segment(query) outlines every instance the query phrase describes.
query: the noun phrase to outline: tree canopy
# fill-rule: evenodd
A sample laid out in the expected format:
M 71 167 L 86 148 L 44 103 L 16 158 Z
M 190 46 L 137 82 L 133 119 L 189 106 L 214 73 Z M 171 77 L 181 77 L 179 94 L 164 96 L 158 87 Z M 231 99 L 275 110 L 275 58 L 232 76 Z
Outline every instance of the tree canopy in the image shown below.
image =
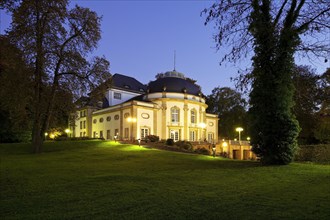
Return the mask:
M 230 88 L 226 87 L 217 87 L 213 89 L 211 94 L 206 97 L 206 103 L 208 106 L 207 111 L 210 113 L 217 114 L 219 118 L 219 127 L 218 131 L 221 139 L 234 139 L 238 133 L 235 130 L 236 127 L 243 127 L 245 131 L 244 133 L 247 134 L 247 113 L 246 111 L 247 103 L 240 93 Z
M 33 118 L 32 140 L 35 152 L 40 152 L 45 132 L 48 128 L 52 118 L 55 105 L 56 96 L 68 92 L 73 95 L 79 96 L 92 90 L 98 85 L 110 77 L 109 69 L 109 62 L 103 57 L 95 57 L 88 60 L 92 51 L 97 47 L 97 44 L 101 37 L 100 24 L 100 19 L 94 11 L 76 5 L 74 8 L 68 9 L 68 0 L 44 0 L 22 1 L 18 2 L 9 0 L 2 3 L 2 6 L 12 13 L 12 22 L 7 34 L 12 44 L 17 46 L 22 52 L 25 59 L 32 68 L 32 83 L 31 88 L 33 88 L 32 99 L 33 101 L 31 106 Z

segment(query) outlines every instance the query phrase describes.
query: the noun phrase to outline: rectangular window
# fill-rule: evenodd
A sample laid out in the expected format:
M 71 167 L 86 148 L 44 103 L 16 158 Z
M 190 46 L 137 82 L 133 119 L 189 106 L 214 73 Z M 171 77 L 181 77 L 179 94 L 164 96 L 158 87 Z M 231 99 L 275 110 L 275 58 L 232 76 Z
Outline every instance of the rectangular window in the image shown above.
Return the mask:
M 175 108 L 171 109 L 171 120 L 174 124 L 175 123 L 179 122 L 179 109 Z
M 174 140 L 175 141 L 179 141 L 179 134 L 178 130 L 171 130 L 170 133 L 170 138 Z
M 100 138 L 103 138 L 103 131 L 100 131 Z
M 80 121 L 80 129 L 82 129 L 82 121 Z
M 86 137 L 86 132 L 83 132 L 83 137 Z
M 124 131 L 124 138 L 126 138 L 126 140 L 129 136 L 129 128 L 125 128 Z
M 83 121 L 83 127 L 85 130 L 86 126 L 86 121 Z
M 194 123 L 192 124 L 196 123 L 196 115 L 195 111 L 191 111 L 191 123 Z
M 82 132 L 80 132 L 80 137 L 82 137 Z
M 83 117 L 83 113 L 84 112 L 80 111 L 80 117 Z
M 119 130 L 117 129 L 115 129 L 114 136 L 116 136 L 117 140 L 119 135 Z
M 118 99 L 121 100 L 121 93 L 118 93 L 114 92 L 114 99 Z
M 209 143 L 213 143 L 213 139 L 214 137 L 213 133 L 208 133 L 208 141 Z
M 93 138 L 97 138 L 97 135 L 95 131 L 93 133 Z
M 189 141 L 190 140 L 191 141 L 195 141 L 196 140 L 195 137 L 195 131 L 190 131 L 189 135 L 190 135 Z
M 149 129 L 147 128 L 141 128 L 141 139 L 145 139 L 149 134 Z
M 107 130 L 107 139 L 111 139 L 110 134 L 110 130 Z

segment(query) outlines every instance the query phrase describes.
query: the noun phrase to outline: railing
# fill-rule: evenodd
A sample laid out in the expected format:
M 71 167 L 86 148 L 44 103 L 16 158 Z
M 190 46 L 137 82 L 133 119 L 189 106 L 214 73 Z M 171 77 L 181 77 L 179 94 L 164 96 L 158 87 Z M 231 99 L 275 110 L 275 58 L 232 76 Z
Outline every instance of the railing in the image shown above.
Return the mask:
M 168 122 L 167 125 L 170 126 L 183 126 L 183 123 L 177 122 Z
M 250 142 L 248 141 L 239 141 L 229 140 L 229 144 L 232 145 L 250 145 Z

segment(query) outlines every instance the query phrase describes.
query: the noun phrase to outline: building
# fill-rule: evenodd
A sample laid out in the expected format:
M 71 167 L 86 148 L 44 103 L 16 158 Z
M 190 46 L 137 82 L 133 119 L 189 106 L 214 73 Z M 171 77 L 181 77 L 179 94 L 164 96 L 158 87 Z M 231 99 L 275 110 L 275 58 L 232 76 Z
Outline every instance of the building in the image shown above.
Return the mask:
M 206 113 L 207 106 L 204 95 L 202 94 L 201 89 L 194 81 L 186 77 L 181 73 L 174 70 L 157 75 L 156 80 L 152 81 L 147 85 L 145 85 L 131 77 L 118 74 L 113 75 L 111 85 L 105 93 L 102 101 L 92 104 L 91 100 L 87 98 L 84 104 L 77 111 L 74 115 L 70 128 L 74 137 L 83 137 L 102 138 L 110 140 L 116 139 L 123 140 L 129 140 L 144 139 L 149 135 L 155 135 L 164 140 L 171 138 L 175 141 L 183 140 L 192 141 L 199 141 L 218 142 L 218 119 L 217 115 Z

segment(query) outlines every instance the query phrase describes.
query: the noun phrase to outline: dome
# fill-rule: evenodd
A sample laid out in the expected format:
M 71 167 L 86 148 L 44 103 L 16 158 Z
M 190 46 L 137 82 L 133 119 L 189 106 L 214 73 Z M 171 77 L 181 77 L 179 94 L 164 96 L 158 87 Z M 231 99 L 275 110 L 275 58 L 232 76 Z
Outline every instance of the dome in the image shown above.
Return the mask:
M 154 81 L 151 81 L 148 85 L 148 89 L 149 93 L 164 92 L 186 93 L 189 94 L 198 96 L 202 93 L 201 92 L 200 86 L 196 85 L 192 80 L 184 77 L 184 74 L 175 71 L 169 71 L 165 73 L 161 74 L 158 74 L 158 79 Z

